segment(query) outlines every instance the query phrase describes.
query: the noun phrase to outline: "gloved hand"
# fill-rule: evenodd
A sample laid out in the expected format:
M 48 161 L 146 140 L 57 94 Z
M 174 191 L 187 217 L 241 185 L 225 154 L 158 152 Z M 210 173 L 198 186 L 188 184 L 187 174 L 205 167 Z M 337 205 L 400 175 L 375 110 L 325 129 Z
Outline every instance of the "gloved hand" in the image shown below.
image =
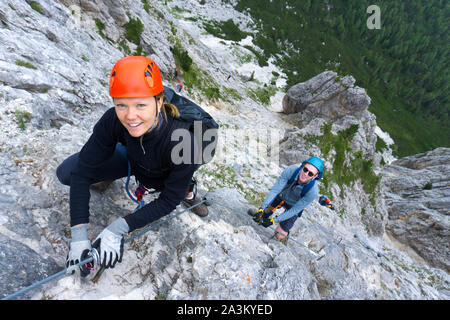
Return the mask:
M 66 267 L 68 268 L 71 266 L 75 265 L 84 260 L 88 258 L 88 255 L 91 250 L 91 243 L 88 237 L 87 228 L 87 224 L 84 224 L 72 227 L 71 228 L 71 232 L 72 238 L 68 254 L 66 260 Z M 83 266 L 80 266 L 80 273 L 81 277 L 85 277 L 91 272 Z M 76 271 L 73 269 L 72 274 Z
M 262 225 L 266 228 L 274 224 L 275 224 L 275 222 L 273 218 L 265 217 L 264 216 L 260 224 Z
M 114 268 L 117 262 L 122 262 L 124 240 L 122 235 L 129 232 L 129 226 L 123 218 L 118 218 L 100 233 L 93 243 L 93 247 L 97 248 L 100 258 L 99 262 L 102 267 L 107 268 Z
M 259 208 L 256 212 L 254 216 L 253 215 L 253 220 L 258 223 L 259 223 L 263 216 L 264 212 L 265 211 L 261 208 Z

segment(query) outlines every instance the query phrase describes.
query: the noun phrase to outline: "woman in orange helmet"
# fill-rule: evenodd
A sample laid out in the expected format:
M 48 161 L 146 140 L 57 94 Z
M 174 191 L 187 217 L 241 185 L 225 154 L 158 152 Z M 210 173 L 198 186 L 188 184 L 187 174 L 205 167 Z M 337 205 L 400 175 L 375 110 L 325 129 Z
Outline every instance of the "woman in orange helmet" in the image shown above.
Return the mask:
M 155 62 L 144 56 L 130 56 L 118 60 L 111 72 L 109 86 L 109 93 L 113 100 L 115 106 L 106 111 L 94 127 L 92 134 L 80 152 L 66 159 L 57 169 L 57 175 L 62 184 L 70 185 L 70 209 L 72 238 L 66 264 L 69 267 L 87 258 L 92 246 L 87 233 L 87 225 L 89 221 L 89 201 L 90 197 L 89 186 L 99 182 L 127 177 L 129 170 L 144 187 L 162 190 L 158 198 L 125 217 L 117 219 L 100 233 L 92 245 L 99 250 L 101 266 L 108 268 L 121 261 L 123 253 L 123 235 L 148 224 L 172 212 L 182 200 L 190 206 L 201 201 L 192 195 L 193 183 L 193 174 L 200 166 L 193 160 L 175 164 L 170 157 L 172 148 L 178 143 L 166 138 L 171 136 L 172 132 L 181 126 L 177 107 L 165 102 L 164 89 L 159 69 Z M 192 210 L 200 216 L 206 216 L 209 210 L 202 204 Z M 194 156 L 194 140 L 191 133 L 191 155 Z M 88 276 L 89 270 L 81 267 L 81 276 Z

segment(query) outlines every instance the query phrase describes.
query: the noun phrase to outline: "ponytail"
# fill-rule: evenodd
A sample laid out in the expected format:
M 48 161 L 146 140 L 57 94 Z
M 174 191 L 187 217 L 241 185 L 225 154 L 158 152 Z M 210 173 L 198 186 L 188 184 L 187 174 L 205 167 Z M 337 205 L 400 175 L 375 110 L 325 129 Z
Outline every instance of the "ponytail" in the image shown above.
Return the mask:
M 166 98 L 164 94 L 160 94 L 156 97 L 158 101 L 162 96 L 163 100 L 163 106 L 161 110 L 162 113 L 165 119 L 166 121 L 167 119 L 167 114 L 174 118 L 178 118 L 180 117 L 180 113 L 177 107 L 171 103 L 165 102 Z

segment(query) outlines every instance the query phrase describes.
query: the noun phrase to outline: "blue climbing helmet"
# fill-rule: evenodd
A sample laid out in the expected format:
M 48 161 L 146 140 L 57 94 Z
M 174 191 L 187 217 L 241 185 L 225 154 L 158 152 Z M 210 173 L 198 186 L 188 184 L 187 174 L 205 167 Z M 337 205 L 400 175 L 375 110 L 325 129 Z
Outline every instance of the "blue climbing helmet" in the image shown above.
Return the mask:
M 319 173 L 316 179 L 317 180 L 321 179 L 323 175 L 324 164 L 322 160 L 320 158 L 313 156 L 315 157 L 312 157 L 302 163 L 302 166 L 304 166 L 304 164 L 308 163 L 312 165 L 318 169 Z

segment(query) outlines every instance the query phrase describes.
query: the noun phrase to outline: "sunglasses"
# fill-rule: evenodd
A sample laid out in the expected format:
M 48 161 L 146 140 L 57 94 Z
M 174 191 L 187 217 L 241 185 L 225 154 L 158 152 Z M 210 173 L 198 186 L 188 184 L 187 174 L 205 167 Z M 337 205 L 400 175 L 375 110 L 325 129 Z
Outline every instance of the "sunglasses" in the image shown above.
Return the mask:
M 308 173 L 309 178 L 310 177 L 313 177 L 315 174 L 311 171 L 309 170 L 305 167 L 303 167 L 303 172 Z

